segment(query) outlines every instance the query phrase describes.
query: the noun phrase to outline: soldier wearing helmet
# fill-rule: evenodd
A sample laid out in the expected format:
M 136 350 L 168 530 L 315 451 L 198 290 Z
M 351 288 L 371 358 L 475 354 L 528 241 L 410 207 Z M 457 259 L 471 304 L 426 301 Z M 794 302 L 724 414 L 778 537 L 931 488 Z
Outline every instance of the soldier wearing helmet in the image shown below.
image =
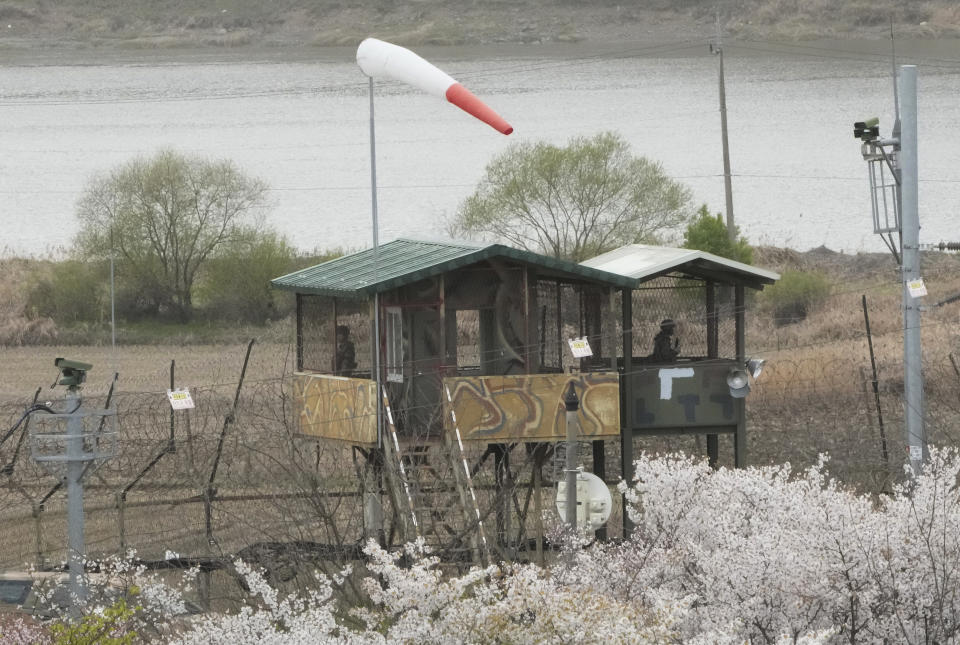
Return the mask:
M 679 338 L 672 338 L 676 328 L 676 323 L 670 318 L 663 320 L 660 324 L 660 330 L 654 338 L 654 345 L 653 352 L 650 357 L 653 362 L 666 363 L 673 362 L 680 353 L 679 346 Z

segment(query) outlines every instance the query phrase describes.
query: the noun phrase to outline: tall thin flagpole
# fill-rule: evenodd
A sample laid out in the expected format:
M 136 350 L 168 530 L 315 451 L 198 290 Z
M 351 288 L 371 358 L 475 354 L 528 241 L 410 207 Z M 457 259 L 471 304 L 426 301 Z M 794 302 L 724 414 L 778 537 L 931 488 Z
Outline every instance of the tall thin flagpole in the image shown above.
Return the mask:
M 375 283 L 379 281 L 378 212 L 377 203 L 376 158 L 375 141 L 374 98 L 374 78 L 369 76 L 369 121 L 371 172 L 372 235 L 374 262 L 374 279 Z M 379 292 L 374 293 L 374 336 L 372 345 L 374 349 L 374 363 L 376 392 L 374 398 L 376 402 L 377 438 L 378 447 L 382 445 L 381 382 L 380 343 L 380 329 L 379 320 L 380 316 L 379 299 Z
M 404 82 L 448 101 L 506 135 L 513 133 L 513 127 L 489 107 L 454 79 L 410 50 L 373 38 L 366 38 L 359 44 L 357 51 L 357 63 L 369 80 L 371 176 L 371 188 L 373 231 L 374 281 L 379 282 L 379 262 L 375 139 L 374 106 L 374 77 L 381 76 Z M 376 372 L 377 430 L 378 448 L 383 446 L 382 384 L 380 346 L 380 326 L 379 293 L 374 291 L 374 347 L 374 368 Z
M 114 267 L 115 261 L 114 238 L 114 218 L 111 213 L 110 242 L 110 295 L 111 317 L 111 359 L 113 371 L 116 372 L 116 336 L 115 313 L 115 278 Z

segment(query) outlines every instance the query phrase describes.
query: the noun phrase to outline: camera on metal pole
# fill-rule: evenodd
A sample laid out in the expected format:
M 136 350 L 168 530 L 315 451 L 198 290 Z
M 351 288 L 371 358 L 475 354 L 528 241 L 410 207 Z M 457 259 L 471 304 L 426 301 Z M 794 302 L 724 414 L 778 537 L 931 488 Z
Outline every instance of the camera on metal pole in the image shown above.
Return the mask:
M 67 387 L 63 411 L 55 411 L 37 416 L 30 432 L 32 458 L 46 470 L 58 478 L 67 488 L 68 562 L 70 578 L 70 591 L 76 609 L 87 598 L 84 576 L 85 549 L 83 499 L 83 478 L 116 454 L 116 409 L 89 409 L 84 407 L 81 387 L 93 364 L 57 357 L 53 363 L 61 372 L 51 388 L 59 385 Z
M 854 123 L 854 137 L 862 141 L 861 152 L 863 159 L 867 162 L 874 233 L 880 236 L 899 264 L 901 263 L 902 239 L 900 181 L 901 174 L 900 161 L 900 121 L 895 122 L 893 135 L 888 138 L 880 138 L 879 118 L 874 117 Z
M 917 68 L 911 65 L 902 65 L 895 89 L 899 87 L 899 96 L 895 95 L 896 117 L 891 137 L 881 138 L 878 117 L 854 122 L 854 137 L 862 140 L 861 153 L 868 166 L 871 203 L 875 233 L 879 234 L 901 267 L 904 339 L 904 379 L 905 441 L 909 461 L 914 473 L 918 473 L 927 456 L 926 437 L 924 425 L 924 400 L 920 312 L 925 308 L 919 299 L 928 295 L 920 271 L 920 262 L 917 142 Z

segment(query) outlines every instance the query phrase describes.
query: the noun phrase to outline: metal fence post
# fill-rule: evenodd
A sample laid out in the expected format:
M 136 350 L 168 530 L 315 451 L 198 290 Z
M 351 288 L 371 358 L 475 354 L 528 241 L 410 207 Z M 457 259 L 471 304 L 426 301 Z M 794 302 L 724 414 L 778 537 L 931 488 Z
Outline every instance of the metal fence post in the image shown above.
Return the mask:
M 566 467 L 565 471 L 566 489 L 566 522 L 572 527 L 577 527 L 577 500 L 578 424 L 578 417 L 579 401 L 575 389 L 575 385 L 572 380 L 564 400 L 566 411 Z

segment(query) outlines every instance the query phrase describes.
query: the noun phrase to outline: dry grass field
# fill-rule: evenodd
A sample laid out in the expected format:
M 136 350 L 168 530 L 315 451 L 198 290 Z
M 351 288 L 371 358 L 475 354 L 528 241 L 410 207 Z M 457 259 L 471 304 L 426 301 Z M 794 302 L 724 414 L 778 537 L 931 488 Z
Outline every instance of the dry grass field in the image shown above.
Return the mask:
M 45 394 L 59 372 L 53 365 L 55 357 L 64 357 L 94 364 L 84 389 L 89 397 L 104 394 L 109 388 L 114 371 L 119 374 L 117 388 L 118 392 L 157 393 L 170 387 L 171 362 L 175 362 L 174 368 L 175 386 L 180 387 L 219 386 L 235 384 L 239 379 L 246 351 L 246 343 L 231 345 L 121 345 L 114 350 L 108 346 L 60 346 L 56 345 L 0 347 L 0 363 L 6 366 L 0 376 L 0 401 L 31 397 L 38 387 L 43 387 L 40 398 L 63 395 L 60 387 L 55 393 Z M 251 354 L 246 377 L 252 381 L 275 380 L 293 371 L 293 345 L 275 342 L 259 343 L 255 341 Z

